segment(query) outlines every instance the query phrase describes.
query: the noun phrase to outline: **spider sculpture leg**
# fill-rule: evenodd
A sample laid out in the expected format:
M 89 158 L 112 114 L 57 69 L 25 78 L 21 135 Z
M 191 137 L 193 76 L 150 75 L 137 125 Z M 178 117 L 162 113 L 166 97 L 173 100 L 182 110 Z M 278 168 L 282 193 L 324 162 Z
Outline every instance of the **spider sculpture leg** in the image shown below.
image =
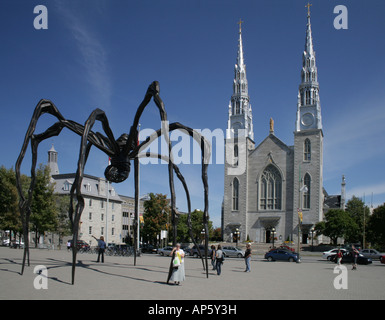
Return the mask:
M 27 256 L 29 266 L 29 242 L 28 238 L 29 228 L 29 218 L 31 213 L 30 209 L 36 176 L 35 172 L 37 160 L 37 150 L 40 142 L 53 136 L 59 135 L 63 128 L 67 128 L 73 132 L 82 136 L 82 145 L 81 150 L 84 154 L 83 158 L 79 159 L 78 168 L 80 164 L 80 170 L 77 176 L 78 181 L 82 174 L 82 162 L 83 168 L 91 145 L 95 146 L 110 156 L 113 156 L 118 148 L 116 141 L 114 139 L 106 117 L 103 111 L 97 109 L 92 113 L 85 126 L 83 126 L 73 121 L 67 120 L 62 116 L 54 104 L 48 100 L 41 100 L 36 107 L 26 134 L 23 145 L 15 166 L 17 187 L 20 198 L 19 206 L 23 227 L 23 231 L 25 244 L 21 274 L 23 274 Z M 31 143 L 32 158 L 31 175 L 31 180 L 27 198 L 22 191 L 20 169 L 20 168 L 29 144 Z M 39 134 L 34 134 L 38 119 L 45 113 L 51 114 L 59 120 L 44 132 Z M 96 119 L 102 122 L 103 128 L 107 135 L 106 137 L 99 133 L 95 133 L 90 130 Z M 74 224 L 78 224 L 79 220 L 80 205 L 76 210 L 75 219 L 70 211 L 70 220 L 74 230 Z M 73 192 L 81 189 L 76 188 L 72 190 L 71 200 L 73 198 Z M 87 146 L 87 140 L 90 144 Z M 72 200 L 70 206 L 72 209 Z
M 210 144 L 207 141 L 202 135 L 194 130 L 179 123 L 171 123 L 168 128 L 169 131 L 180 130 L 188 134 L 200 144 L 202 157 L 202 180 L 204 187 L 204 202 L 205 206 L 203 220 L 205 231 L 205 257 L 206 267 L 203 261 L 202 254 L 200 253 L 199 246 L 196 245 L 194 238 L 192 235 L 191 220 L 191 205 L 189 204 L 189 209 L 188 222 L 190 235 L 194 242 L 202 259 L 203 266 L 206 271 L 206 276 L 208 277 L 208 222 L 208 194 L 207 171 L 211 150 Z M 136 157 L 140 149 L 145 147 L 163 134 L 161 129 L 151 135 L 135 149 L 133 151 L 131 155 L 132 157 Z M 189 194 L 187 186 L 183 177 L 180 177 L 180 173 L 178 167 L 174 164 L 172 159 L 168 158 L 167 162 L 173 169 L 184 186 L 187 198 L 189 203 Z M 173 222 L 174 232 L 176 230 L 176 225 L 177 221 L 176 214 L 176 210 L 172 211 L 173 215 Z M 172 265 L 170 264 L 169 276 L 167 281 L 168 283 L 172 270 Z M 174 245 L 176 241 L 176 233 L 174 233 Z M 157 155 L 160 159 L 163 156 Z M 139 154 L 141 157 L 146 155 Z M 173 193 L 173 185 L 171 190 Z M 175 194 L 172 194 L 175 198 Z

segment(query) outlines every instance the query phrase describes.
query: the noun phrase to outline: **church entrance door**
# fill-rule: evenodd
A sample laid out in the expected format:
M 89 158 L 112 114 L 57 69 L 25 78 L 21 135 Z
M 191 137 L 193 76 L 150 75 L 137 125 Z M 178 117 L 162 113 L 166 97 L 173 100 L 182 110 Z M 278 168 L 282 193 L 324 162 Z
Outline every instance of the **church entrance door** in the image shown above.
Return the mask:
M 270 243 L 271 241 L 271 230 L 266 230 L 266 237 L 265 241 L 266 243 Z

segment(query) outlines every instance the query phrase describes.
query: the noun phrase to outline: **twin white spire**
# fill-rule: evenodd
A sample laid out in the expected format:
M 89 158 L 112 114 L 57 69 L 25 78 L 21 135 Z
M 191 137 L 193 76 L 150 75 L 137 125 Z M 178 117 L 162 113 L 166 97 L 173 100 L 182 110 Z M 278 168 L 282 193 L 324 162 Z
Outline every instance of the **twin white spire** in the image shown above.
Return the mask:
M 239 30 L 238 51 L 236 63 L 234 69 L 233 92 L 229 106 L 229 118 L 228 123 L 227 138 L 241 137 L 247 137 L 253 140 L 254 138 L 252 118 L 252 110 L 249 102 L 248 87 L 248 83 L 246 75 L 246 67 L 244 60 L 242 37 L 242 20 L 238 22 L 239 26 Z

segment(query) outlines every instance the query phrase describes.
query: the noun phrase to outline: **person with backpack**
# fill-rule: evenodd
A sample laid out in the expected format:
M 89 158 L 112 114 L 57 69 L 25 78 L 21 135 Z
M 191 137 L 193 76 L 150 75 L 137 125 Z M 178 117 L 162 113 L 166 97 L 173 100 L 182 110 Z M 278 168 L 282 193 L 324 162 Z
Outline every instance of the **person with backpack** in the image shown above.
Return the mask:
M 221 267 L 223 263 L 224 259 L 224 254 L 222 250 L 221 245 L 218 245 L 218 248 L 216 252 L 216 265 L 217 275 L 220 275 L 221 273 Z

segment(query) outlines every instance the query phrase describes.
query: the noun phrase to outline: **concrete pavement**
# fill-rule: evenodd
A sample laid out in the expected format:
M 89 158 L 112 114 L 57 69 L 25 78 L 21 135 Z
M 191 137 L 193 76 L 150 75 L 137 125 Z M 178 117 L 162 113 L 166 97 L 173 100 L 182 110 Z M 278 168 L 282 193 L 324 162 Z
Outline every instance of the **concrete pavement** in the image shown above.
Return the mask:
M 223 265 L 221 277 L 211 270 L 207 280 L 200 260 L 188 257 L 185 260 L 186 281 L 180 286 L 166 284 L 167 275 L 170 258 L 147 254 L 143 255 L 137 259 L 137 266 L 133 266 L 133 257 L 105 257 L 105 263 L 96 263 L 96 256 L 89 254 L 78 254 L 78 265 L 76 269 L 75 285 L 71 285 L 71 253 L 64 250 L 54 251 L 31 249 L 31 266 L 26 268 L 23 276 L 20 275 L 22 256 L 22 250 L 0 247 L 0 299 L 126 299 L 130 300 L 141 299 L 151 300 L 155 299 L 198 300 L 301 299 L 385 299 L 385 266 L 377 262 L 367 266 L 358 266 L 358 271 L 351 271 L 348 265 L 347 279 L 348 289 L 336 290 L 333 284 L 338 274 L 334 273 L 335 264 L 322 260 L 321 255 L 303 256 L 301 264 L 285 262 L 265 262 L 262 255 L 253 256 L 250 273 L 244 273 L 244 259 L 227 258 Z M 36 290 L 33 283 L 38 275 L 33 272 L 36 265 L 46 266 L 48 274 L 47 289 Z

